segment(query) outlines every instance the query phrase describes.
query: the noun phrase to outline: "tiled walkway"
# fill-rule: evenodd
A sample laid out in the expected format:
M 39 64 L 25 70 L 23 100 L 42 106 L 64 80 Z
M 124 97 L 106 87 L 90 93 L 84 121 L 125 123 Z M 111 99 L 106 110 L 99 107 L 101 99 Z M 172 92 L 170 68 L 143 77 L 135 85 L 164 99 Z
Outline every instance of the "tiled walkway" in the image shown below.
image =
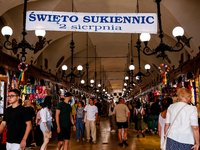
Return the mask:
M 117 132 L 113 133 L 110 132 L 110 130 L 108 118 L 102 118 L 101 121 L 101 125 L 99 126 L 97 126 L 97 143 L 95 146 L 92 142 L 88 143 L 80 141 L 78 144 L 76 141 L 76 136 L 75 132 L 72 131 L 71 138 L 69 146 L 69 150 L 123 150 L 121 149 L 128 150 L 160 150 L 160 140 L 158 134 L 154 135 L 151 133 L 145 133 L 145 138 L 142 137 L 142 135 L 140 135 L 140 138 L 135 137 L 138 135 L 134 129 L 134 125 L 130 125 L 129 127 L 127 143 L 130 145 L 126 147 L 122 147 L 118 146 L 119 141 L 117 136 Z M 57 134 L 55 133 L 54 132 L 53 137 L 48 145 L 48 150 L 57 150 Z M 38 150 L 41 148 L 37 147 L 37 148 L 33 148 L 31 149 Z

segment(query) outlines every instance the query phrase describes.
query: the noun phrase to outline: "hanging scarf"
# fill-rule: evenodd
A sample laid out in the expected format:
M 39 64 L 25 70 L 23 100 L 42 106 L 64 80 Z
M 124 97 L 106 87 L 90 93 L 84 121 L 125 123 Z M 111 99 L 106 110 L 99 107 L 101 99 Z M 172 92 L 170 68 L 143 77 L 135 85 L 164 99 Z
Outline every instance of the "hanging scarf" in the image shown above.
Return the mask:
M 28 70 L 28 64 L 24 62 L 21 62 L 18 66 L 19 71 L 21 71 L 18 81 L 19 81 L 19 83 L 21 78 L 21 81 L 25 81 L 25 76 L 24 72 Z M 21 68 L 23 64 L 26 66 L 24 70 Z

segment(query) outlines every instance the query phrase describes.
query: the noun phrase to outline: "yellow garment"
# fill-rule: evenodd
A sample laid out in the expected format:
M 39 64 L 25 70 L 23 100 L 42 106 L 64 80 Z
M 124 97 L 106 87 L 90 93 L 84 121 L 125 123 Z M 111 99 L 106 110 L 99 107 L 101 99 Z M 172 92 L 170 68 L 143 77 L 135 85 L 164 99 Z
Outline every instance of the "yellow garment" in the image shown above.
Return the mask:
M 78 105 L 77 104 L 73 104 L 72 107 L 72 114 L 73 116 Z

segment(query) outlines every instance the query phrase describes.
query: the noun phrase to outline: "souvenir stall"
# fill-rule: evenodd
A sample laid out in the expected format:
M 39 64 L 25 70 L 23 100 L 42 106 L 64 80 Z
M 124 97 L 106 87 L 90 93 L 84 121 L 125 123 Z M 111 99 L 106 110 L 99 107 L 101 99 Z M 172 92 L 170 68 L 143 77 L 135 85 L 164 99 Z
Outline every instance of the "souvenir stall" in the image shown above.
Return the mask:
M 23 100 L 28 100 L 31 102 L 35 102 L 37 106 L 41 103 L 43 103 L 46 96 L 50 96 L 52 97 L 53 109 L 53 111 L 56 107 L 58 103 L 60 98 L 59 87 L 58 85 L 49 81 L 46 81 L 42 79 L 35 78 L 32 76 L 27 77 L 27 79 L 24 77 L 23 81 L 21 78 L 22 76 L 26 76 L 16 73 L 12 73 L 12 71 L 10 71 L 9 79 L 10 78 L 9 90 L 12 89 L 19 89 L 21 93 L 22 104 L 25 101 Z
M 196 92 L 198 87 L 198 78 L 196 81 L 193 77 L 193 75 L 190 71 L 187 75 L 181 75 L 176 79 L 174 79 L 171 83 L 170 81 L 168 90 L 169 96 L 171 96 L 173 100 L 173 103 L 178 102 L 177 92 L 179 88 L 187 88 L 191 90 L 191 94 L 192 96 L 191 101 L 191 105 L 196 105 L 197 103 L 197 99 L 198 97 Z

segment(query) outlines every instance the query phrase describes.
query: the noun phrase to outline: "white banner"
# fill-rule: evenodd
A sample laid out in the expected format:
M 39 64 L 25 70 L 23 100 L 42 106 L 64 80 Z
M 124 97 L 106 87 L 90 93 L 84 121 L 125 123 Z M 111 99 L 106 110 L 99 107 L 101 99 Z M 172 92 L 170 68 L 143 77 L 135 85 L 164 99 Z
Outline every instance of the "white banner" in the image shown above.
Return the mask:
M 40 30 L 59 31 L 69 31 L 92 32 L 102 32 L 123 33 L 152 33 L 156 34 L 157 32 L 157 14 L 155 13 L 87 13 L 65 12 L 43 11 L 27 11 L 26 26 L 26 30 L 37 30 L 42 29 Z

